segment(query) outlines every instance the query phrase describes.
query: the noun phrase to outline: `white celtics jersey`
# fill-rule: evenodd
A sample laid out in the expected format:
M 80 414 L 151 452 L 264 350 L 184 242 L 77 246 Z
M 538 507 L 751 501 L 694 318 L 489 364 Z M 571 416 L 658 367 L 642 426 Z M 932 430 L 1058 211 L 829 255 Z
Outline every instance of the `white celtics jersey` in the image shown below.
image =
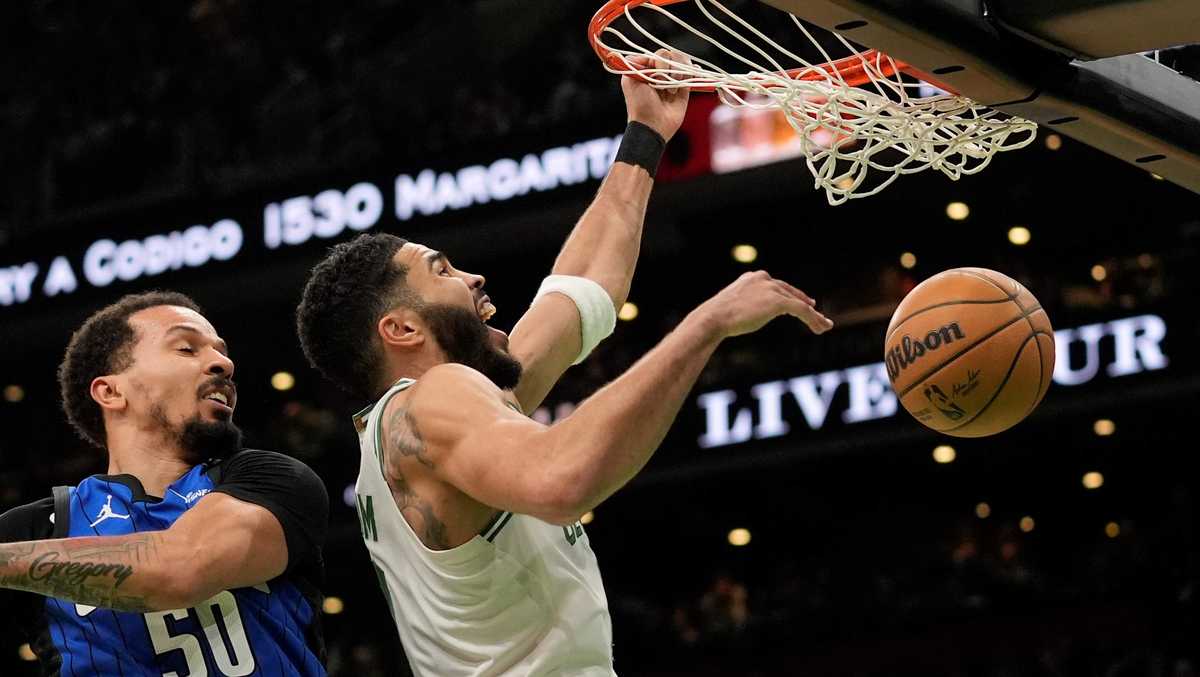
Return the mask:
M 372 407 L 355 416 L 362 453 L 356 492 L 362 534 L 388 601 L 407 657 L 416 677 L 569 675 L 584 677 L 613 675 L 611 621 L 596 558 L 581 524 L 556 526 L 528 516 L 502 512 L 483 532 L 459 547 L 437 552 L 425 547 L 397 508 L 381 467 L 383 413 L 390 398 L 415 382 L 407 379 L 399 381 Z

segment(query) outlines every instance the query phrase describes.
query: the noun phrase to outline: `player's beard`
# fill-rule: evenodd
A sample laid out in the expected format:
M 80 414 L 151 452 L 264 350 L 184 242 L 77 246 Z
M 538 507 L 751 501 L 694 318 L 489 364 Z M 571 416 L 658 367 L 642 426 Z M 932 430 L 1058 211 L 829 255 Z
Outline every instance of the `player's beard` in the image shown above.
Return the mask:
M 449 360 L 473 368 L 487 377 L 503 390 L 511 390 L 519 383 L 522 372 L 522 364 L 490 341 L 488 329 L 473 310 L 446 304 L 426 304 L 418 310 Z
M 242 441 L 242 431 L 230 420 L 206 421 L 198 414 L 179 425 L 172 425 L 167 419 L 165 409 L 161 404 L 154 408 L 152 414 L 183 454 L 183 460 L 192 466 L 207 461 L 227 458 L 240 450 Z

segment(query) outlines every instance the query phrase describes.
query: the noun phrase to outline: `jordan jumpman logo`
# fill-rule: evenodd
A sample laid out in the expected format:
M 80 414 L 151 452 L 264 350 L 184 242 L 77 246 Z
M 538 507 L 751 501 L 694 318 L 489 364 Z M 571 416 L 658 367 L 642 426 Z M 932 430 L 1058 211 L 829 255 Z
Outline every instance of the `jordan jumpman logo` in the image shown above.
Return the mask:
M 108 494 L 106 503 L 102 508 L 95 522 L 90 525 L 93 529 L 102 522 L 110 518 L 125 519 L 129 519 L 130 515 L 123 515 L 114 513 L 111 507 L 112 496 Z

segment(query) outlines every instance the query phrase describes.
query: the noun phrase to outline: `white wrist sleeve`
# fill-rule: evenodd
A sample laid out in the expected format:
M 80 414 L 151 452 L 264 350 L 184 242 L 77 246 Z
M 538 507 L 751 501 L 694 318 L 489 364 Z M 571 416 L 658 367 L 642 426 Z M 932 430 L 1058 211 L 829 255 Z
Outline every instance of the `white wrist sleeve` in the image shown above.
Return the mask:
M 601 341 L 613 332 L 616 322 L 616 314 L 612 299 L 602 286 L 590 279 L 576 276 L 550 275 L 543 281 L 534 299 L 534 303 L 543 295 L 554 292 L 564 294 L 573 300 L 577 307 L 580 315 L 582 344 L 580 354 L 573 364 L 578 364 L 584 360 Z

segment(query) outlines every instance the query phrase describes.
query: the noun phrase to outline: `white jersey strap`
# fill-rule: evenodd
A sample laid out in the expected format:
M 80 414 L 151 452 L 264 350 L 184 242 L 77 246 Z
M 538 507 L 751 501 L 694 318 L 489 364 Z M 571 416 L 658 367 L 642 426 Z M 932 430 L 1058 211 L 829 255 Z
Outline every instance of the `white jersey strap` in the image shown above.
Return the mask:
M 480 536 L 489 542 L 493 542 L 502 529 L 506 526 L 513 516 L 513 513 L 505 511 L 498 511 L 488 523 L 480 532 Z
M 365 433 L 373 420 L 375 428 L 373 434 L 374 440 L 374 454 L 378 462 L 381 473 L 385 478 L 383 455 L 384 455 L 383 434 L 383 413 L 391 399 L 398 393 L 416 383 L 416 379 L 401 378 L 388 389 L 375 404 L 371 405 L 356 413 L 353 418 L 356 429 Z

